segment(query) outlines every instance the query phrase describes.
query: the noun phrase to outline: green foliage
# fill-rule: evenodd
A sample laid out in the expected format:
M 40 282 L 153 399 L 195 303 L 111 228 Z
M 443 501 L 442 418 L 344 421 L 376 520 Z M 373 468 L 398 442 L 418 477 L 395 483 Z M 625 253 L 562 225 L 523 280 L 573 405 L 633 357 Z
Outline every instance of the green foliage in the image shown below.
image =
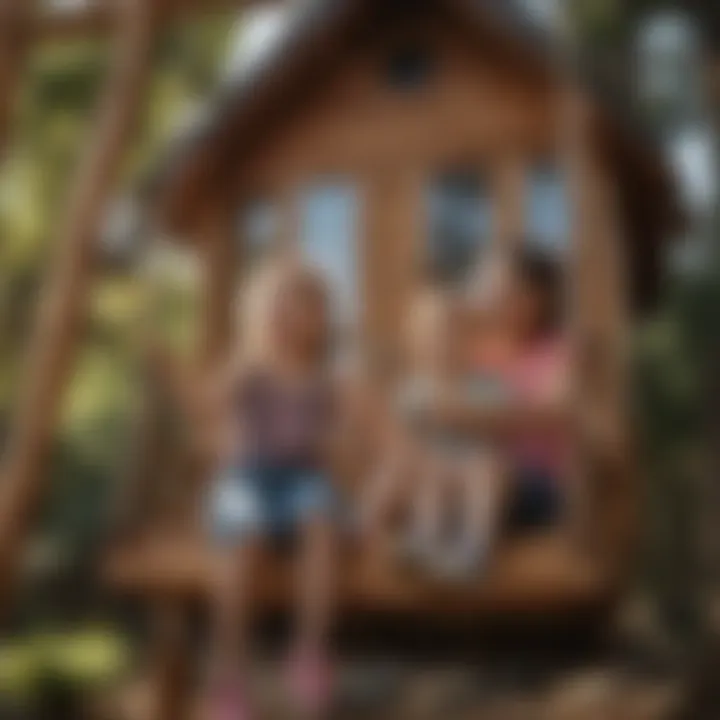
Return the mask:
M 713 359 L 718 357 L 719 346 L 715 329 L 720 321 L 720 272 L 704 272 L 679 279 L 668 293 L 662 313 L 638 335 L 636 390 L 644 445 L 643 462 L 647 484 L 645 498 L 647 537 L 645 576 L 671 627 L 681 633 L 699 633 L 702 621 L 702 606 L 709 588 L 704 559 L 708 549 L 708 524 L 718 523 L 707 515 L 714 498 L 708 493 L 708 479 L 712 479 L 710 419 L 714 377 Z
M 113 631 L 101 628 L 89 629 L 68 633 L 39 633 L 4 645 L 0 650 L 0 698 L 9 699 L 24 705 L 35 702 L 43 688 L 48 686 L 63 687 L 75 692 L 85 692 L 104 687 L 118 680 L 128 670 L 130 663 L 130 651 L 125 641 Z
M 592 41 L 608 40 L 618 36 L 618 31 L 625 16 L 623 5 L 619 0 L 572 0 L 569 4 L 569 11 L 571 19 L 580 30 L 585 42 Z
M 54 256 L 53 240 L 63 216 L 77 163 L 92 133 L 96 110 L 111 64 L 112 45 L 105 41 L 64 41 L 39 47 L 31 59 L 9 155 L 0 172 L 0 417 L 0 448 L 27 361 L 24 355 L 42 282 Z M 45 528 L 54 536 L 77 547 L 88 546 L 88 540 L 101 530 L 103 505 L 114 480 L 127 464 L 129 427 L 136 398 L 134 337 L 146 311 L 144 286 L 134 275 L 107 268 L 98 274 L 77 369 L 68 393 L 52 467 L 53 492 L 47 502 Z M 231 22 L 219 14 L 166 30 L 158 45 L 144 113 L 117 189 L 118 195 L 131 193 L 138 180 L 160 159 L 179 117 L 212 87 Z M 187 301 L 180 303 L 182 317 L 187 318 Z

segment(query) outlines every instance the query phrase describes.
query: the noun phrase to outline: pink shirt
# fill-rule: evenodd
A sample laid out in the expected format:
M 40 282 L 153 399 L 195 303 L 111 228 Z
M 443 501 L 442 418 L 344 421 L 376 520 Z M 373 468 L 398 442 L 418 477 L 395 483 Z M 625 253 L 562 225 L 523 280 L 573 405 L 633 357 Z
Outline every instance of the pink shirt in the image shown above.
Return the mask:
M 551 401 L 557 395 L 559 385 L 567 381 L 568 363 L 567 348 L 561 339 L 552 339 L 538 344 L 515 361 L 511 370 L 511 382 L 515 395 L 521 403 L 526 400 L 529 404 L 541 403 L 545 400 Z M 514 458 L 521 466 L 548 472 L 554 476 L 562 475 L 566 466 L 568 455 L 568 438 L 555 428 L 535 430 L 516 438 L 512 444 L 511 451 Z

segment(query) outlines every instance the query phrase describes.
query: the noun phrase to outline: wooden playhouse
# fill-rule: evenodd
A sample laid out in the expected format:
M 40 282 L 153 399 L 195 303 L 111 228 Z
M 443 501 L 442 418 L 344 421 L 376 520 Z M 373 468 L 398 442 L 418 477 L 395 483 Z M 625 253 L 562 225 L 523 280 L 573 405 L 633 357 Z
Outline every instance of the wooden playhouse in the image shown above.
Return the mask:
M 579 444 L 584 490 L 582 533 L 559 527 L 550 534 L 503 544 L 487 575 L 468 587 L 440 587 L 411 578 L 378 561 L 370 540 L 343 563 L 341 600 L 344 607 L 426 614 L 544 613 L 607 606 L 621 589 L 633 556 L 639 474 L 633 466 L 626 389 L 627 328 L 634 316 L 652 305 L 659 280 L 663 246 L 676 227 L 678 212 L 671 183 L 651 145 L 590 67 L 580 61 L 564 66 L 556 44 L 511 3 L 494 0 L 315 0 L 291 4 L 287 21 L 269 49 L 239 68 L 200 123 L 184 136 L 152 183 L 152 209 L 162 233 L 193 249 L 204 271 L 201 360 L 210 363 L 223 354 L 231 336 L 237 287 L 256 259 L 280 246 L 296 244 L 327 271 L 335 291 L 340 325 L 359 339 L 363 352 L 391 371 L 397 360 L 403 313 L 422 268 L 436 263 L 450 283 L 487 252 L 505 253 L 524 238 L 543 243 L 567 263 L 570 332 L 573 339 L 577 401 L 612 419 L 625 439 L 623 450 Z M 127 486 L 132 522 L 114 543 L 106 568 L 115 587 L 151 598 L 181 600 L 204 593 L 212 556 L 196 519 L 201 488 L 176 449 L 164 447 L 151 411 L 144 430 L 141 466 Z M 256 580 L 258 594 L 268 603 L 286 599 L 289 577 L 274 560 Z

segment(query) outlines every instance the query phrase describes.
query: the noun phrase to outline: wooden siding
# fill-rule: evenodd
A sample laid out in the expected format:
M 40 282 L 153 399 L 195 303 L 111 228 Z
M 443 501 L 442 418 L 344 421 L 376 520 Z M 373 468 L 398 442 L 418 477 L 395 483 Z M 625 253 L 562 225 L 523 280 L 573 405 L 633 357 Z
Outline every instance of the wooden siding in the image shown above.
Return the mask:
M 272 197 L 283 205 L 284 238 L 297 236 L 297 205 L 302 190 L 317 181 L 350 180 L 358 187 L 361 290 L 364 309 L 362 333 L 371 344 L 370 354 L 382 363 L 396 360 L 403 317 L 427 247 L 427 193 L 431 179 L 451 168 L 473 168 L 488 178 L 493 205 L 493 245 L 507 250 L 524 230 L 523 210 L 526 173 L 531 164 L 555 153 L 558 136 L 558 103 L 552 90 L 520 79 L 481 50 L 461 41 L 463 33 L 449 25 L 409 34 L 415 44 L 429 52 L 434 67 L 425 87 L 410 91 L 393 88 L 383 71 L 390 53 L 408 41 L 403 35 L 363 43 L 360 50 L 349 49 L 346 57 L 319 85 L 259 142 L 253 153 L 239 161 L 232 181 L 238 209 L 253 196 Z

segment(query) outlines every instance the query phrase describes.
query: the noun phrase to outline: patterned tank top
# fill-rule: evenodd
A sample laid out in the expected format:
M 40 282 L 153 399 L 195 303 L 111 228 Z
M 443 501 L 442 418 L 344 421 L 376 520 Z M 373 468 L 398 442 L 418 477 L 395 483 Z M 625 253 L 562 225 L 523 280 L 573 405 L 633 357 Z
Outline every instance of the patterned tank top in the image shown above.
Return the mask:
M 268 467 L 315 469 L 322 463 L 323 447 L 333 421 L 334 407 L 331 389 L 328 383 L 319 381 L 307 383 L 301 386 L 290 386 L 272 377 L 270 373 L 259 371 L 247 378 L 237 393 L 236 406 L 242 434 L 240 463 Z

